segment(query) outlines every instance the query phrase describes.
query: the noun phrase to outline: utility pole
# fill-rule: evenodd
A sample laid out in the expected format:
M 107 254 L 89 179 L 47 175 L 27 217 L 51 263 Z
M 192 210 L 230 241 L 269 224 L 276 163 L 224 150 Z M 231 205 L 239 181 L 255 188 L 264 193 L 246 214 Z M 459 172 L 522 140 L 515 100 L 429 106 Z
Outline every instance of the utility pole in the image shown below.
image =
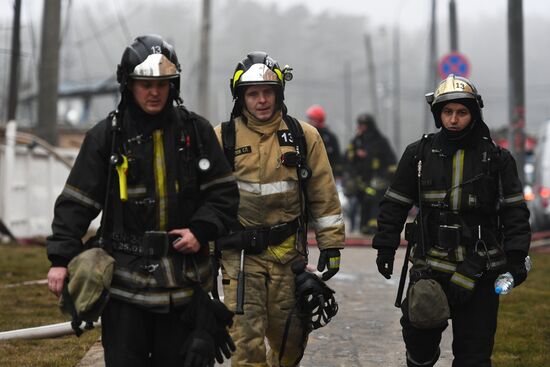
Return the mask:
M 430 37 L 428 64 L 427 87 L 427 92 L 433 91 L 435 89 L 437 78 L 436 74 L 437 72 L 437 45 L 436 22 L 436 0 L 432 0 L 431 18 Z M 424 123 L 425 121 L 424 131 L 427 132 L 432 130 L 431 115 L 430 111 L 426 108 L 425 113 Z
M 211 0 L 203 0 L 201 33 L 200 40 L 200 52 L 199 69 L 198 92 L 199 101 L 198 102 L 198 112 L 207 117 L 209 112 L 209 72 L 208 74 L 209 69 L 210 59 L 209 46 L 211 22 L 210 7 Z
M 365 47 L 366 53 L 367 67 L 369 78 L 369 91 L 371 99 L 372 113 L 376 120 L 378 120 L 378 107 L 377 88 L 376 73 L 373 54 L 372 49 L 372 44 L 370 34 L 366 33 L 364 37 Z
M 524 164 L 525 158 L 524 153 L 525 135 L 524 131 L 525 125 L 525 108 L 524 55 L 523 32 L 523 19 L 522 0 L 508 0 L 508 44 L 509 74 L 509 118 L 510 122 L 509 135 L 509 146 L 517 162 L 519 176 L 522 183 L 524 182 Z
M 37 131 L 38 135 L 54 146 L 57 144 L 57 108 L 58 86 L 59 63 L 60 31 L 61 0 L 44 0 L 44 7 L 42 27 L 41 48 L 41 56 L 39 68 L 39 89 L 38 112 L 38 124 Z
M 455 0 L 449 0 L 449 13 L 450 35 L 450 46 L 451 52 L 456 52 L 459 50 L 458 45 L 458 30 L 457 21 L 456 4 Z
M 345 125 L 351 125 L 349 130 L 350 134 L 348 141 L 353 137 L 354 131 L 354 125 L 352 115 L 352 95 L 351 72 L 351 66 L 349 61 L 344 62 L 344 69 L 343 71 L 344 75 L 343 79 L 344 83 L 344 117 Z
M 400 107 L 401 109 L 400 100 L 400 31 L 398 21 L 395 22 L 393 37 L 393 53 L 394 57 L 393 66 L 393 108 L 394 112 L 393 117 L 393 141 L 396 154 L 399 155 L 401 151 L 401 120 Z
M 8 96 L 8 110 L 7 121 L 15 120 L 16 116 L 18 97 L 20 56 L 20 29 L 21 7 L 21 0 L 14 0 L 14 14 L 12 39 L 10 69 Z

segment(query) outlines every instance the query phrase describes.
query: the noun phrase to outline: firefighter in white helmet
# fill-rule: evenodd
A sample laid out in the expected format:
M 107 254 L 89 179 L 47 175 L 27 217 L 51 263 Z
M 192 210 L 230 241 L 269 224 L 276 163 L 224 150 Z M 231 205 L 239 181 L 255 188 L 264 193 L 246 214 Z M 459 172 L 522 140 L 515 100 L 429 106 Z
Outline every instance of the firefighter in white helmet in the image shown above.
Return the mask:
M 303 287 L 317 290 L 325 295 L 320 314 L 312 315 L 307 306 L 296 301 L 300 296 L 295 294 L 302 284 L 322 282 L 318 277 L 307 279 L 294 276 L 291 265 L 297 263 L 302 265 L 294 268 L 296 273 L 303 274 L 303 264 L 307 257 L 307 224 L 311 223 L 315 231 L 320 254 L 317 270 L 323 271 L 322 280 L 328 280 L 338 272 L 340 264 L 340 251 L 344 246 L 344 223 L 332 171 L 322 139 L 314 127 L 289 116 L 284 103 L 284 85 L 292 76 L 289 66 L 281 69 L 276 61 L 264 52 L 250 52 L 236 67 L 230 86 L 235 103 L 229 122 L 223 123 L 215 129 L 238 183 L 240 193 L 239 222 L 232 234 L 217 241 L 222 253 L 222 267 L 225 302 L 229 309 L 244 314 L 236 315 L 231 333 L 238 349 L 232 359 L 233 366 L 293 366 L 298 364 L 304 353 L 308 332 L 326 322 L 335 314 L 337 307 L 328 286 Z M 244 274 L 244 301 L 238 298 L 239 274 Z M 265 337 L 271 349 L 266 357 Z M 290 325 L 285 333 L 286 322 Z

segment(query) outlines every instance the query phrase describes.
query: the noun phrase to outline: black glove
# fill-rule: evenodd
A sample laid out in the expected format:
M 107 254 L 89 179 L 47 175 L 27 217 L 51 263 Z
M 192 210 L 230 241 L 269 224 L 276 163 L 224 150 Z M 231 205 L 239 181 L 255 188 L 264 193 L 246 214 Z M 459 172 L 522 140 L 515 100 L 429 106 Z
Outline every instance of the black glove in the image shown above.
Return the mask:
M 216 323 L 209 327 L 214 331 L 215 349 L 215 356 L 216 360 L 220 365 L 224 361 L 223 357 L 228 360 L 231 357 L 232 353 L 236 351 L 236 347 L 228 331 L 228 327 L 232 326 L 233 320 L 234 312 L 230 311 L 220 300 L 212 300 L 211 306 L 213 315 L 215 315 Z
M 200 286 L 194 287 L 194 294 L 191 301 L 182 315 L 182 319 L 189 327 L 194 329 L 193 333 L 200 336 L 206 333 L 212 340 L 212 362 L 215 356 L 216 361 L 221 364 L 223 363 L 223 357 L 229 359 L 236 348 L 228 331 L 228 327 L 232 325 L 234 313 L 227 309 L 227 308 L 220 300 L 212 300 L 210 297 Z M 208 338 L 202 337 L 202 341 Z
M 214 359 L 215 347 L 214 339 L 204 329 L 199 329 L 193 331 L 188 337 L 186 343 L 184 344 L 182 352 L 185 356 L 184 367 L 210 367 L 214 365 Z
M 395 255 L 395 249 L 387 248 L 388 247 L 383 247 L 378 250 L 376 261 L 379 273 L 385 277 L 386 279 L 390 279 L 393 272 L 393 267 Z
M 525 261 L 526 255 L 523 251 L 513 250 L 506 253 L 507 261 L 507 269 L 512 275 L 514 279 L 514 287 L 518 286 L 526 280 L 527 276 L 527 270 L 525 266 Z
M 333 277 L 340 269 L 340 257 L 341 257 L 339 249 L 324 249 L 326 250 L 321 250 L 318 262 L 317 270 L 321 272 L 327 267 L 327 271 L 322 274 L 322 280 L 326 281 Z
M 449 282 L 449 302 L 456 305 L 466 302 L 472 295 L 477 281 L 482 275 L 485 268 L 487 259 L 475 252 L 467 255 L 464 261 L 458 264 L 456 269 Z

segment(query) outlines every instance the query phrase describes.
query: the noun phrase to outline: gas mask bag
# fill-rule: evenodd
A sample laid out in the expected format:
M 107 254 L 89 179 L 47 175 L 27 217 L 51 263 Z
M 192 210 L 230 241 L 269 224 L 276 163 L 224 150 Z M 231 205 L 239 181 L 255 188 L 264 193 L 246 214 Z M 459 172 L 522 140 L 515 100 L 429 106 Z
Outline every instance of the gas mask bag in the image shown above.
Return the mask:
M 81 321 L 92 322 L 97 321 L 101 314 L 109 298 L 109 291 L 113 275 L 115 260 L 104 250 L 100 248 L 93 248 L 83 252 L 71 260 L 68 265 L 68 276 L 61 295 L 59 306 L 64 313 L 70 314 L 73 318 L 73 322 L 78 321 L 79 325 Z
M 412 325 L 420 329 L 431 329 L 445 326 L 450 316 L 450 310 L 447 298 L 440 284 L 436 281 L 432 279 L 420 279 L 409 286 L 408 294 L 408 309 L 409 319 Z

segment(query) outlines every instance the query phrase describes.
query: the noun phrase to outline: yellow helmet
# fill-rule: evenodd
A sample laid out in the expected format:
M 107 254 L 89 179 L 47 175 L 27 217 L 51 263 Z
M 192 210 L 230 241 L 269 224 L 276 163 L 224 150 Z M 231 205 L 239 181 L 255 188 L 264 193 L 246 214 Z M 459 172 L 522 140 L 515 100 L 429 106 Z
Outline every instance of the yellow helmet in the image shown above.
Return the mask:
M 435 120 L 435 124 L 437 128 L 442 127 L 440 113 L 443 106 L 448 103 L 453 102 L 464 104 L 470 111 L 475 119 L 482 119 L 481 109 L 483 108 L 483 101 L 481 96 L 472 82 L 466 78 L 450 74 L 446 79 L 442 80 L 434 92 L 429 93 L 425 95 L 427 103 L 429 104 Z

